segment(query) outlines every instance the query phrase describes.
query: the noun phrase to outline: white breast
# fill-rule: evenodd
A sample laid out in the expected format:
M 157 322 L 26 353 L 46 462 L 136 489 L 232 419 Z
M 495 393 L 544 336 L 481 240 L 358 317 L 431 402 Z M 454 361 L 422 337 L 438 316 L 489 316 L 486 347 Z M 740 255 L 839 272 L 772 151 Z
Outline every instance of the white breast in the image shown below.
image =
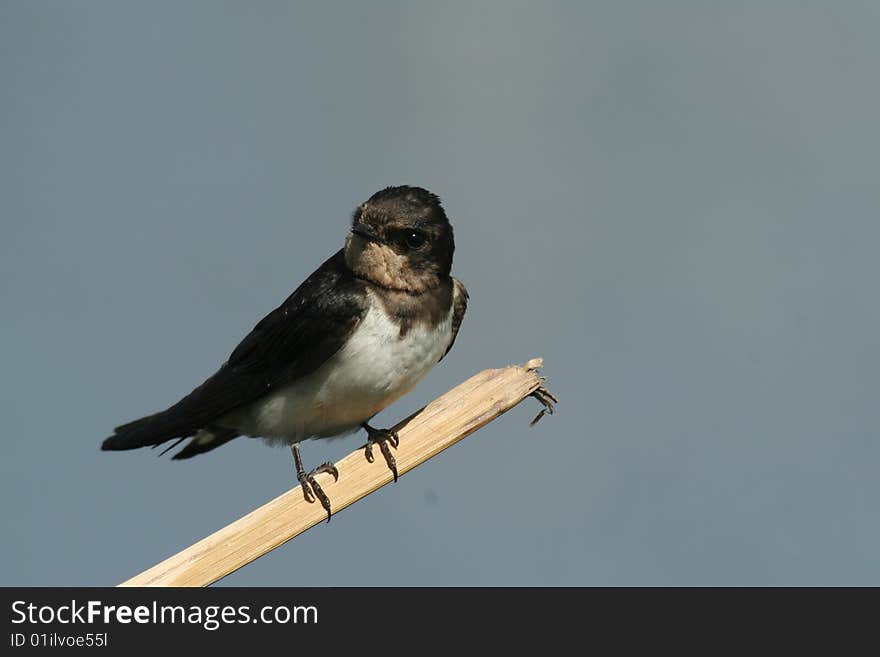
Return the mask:
M 450 343 L 452 328 L 452 308 L 445 320 L 433 327 L 416 324 L 401 338 L 399 325 L 387 316 L 381 304 L 374 300 L 371 306 L 350 338 L 338 352 L 312 374 L 269 396 L 235 419 L 235 427 L 246 435 L 261 436 L 274 441 L 294 442 L 310 437 L 328 437 L 354 431 L 365 421 L 411 390 L 440 360 Z

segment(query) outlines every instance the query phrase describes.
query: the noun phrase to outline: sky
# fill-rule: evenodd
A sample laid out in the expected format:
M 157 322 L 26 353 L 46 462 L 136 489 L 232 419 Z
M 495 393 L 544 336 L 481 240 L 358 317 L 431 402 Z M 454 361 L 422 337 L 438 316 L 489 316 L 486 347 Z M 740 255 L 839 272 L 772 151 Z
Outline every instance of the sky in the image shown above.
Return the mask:
M 343 243 L 352 210 L 381 187 L 420 184 L 441 196 L 456 233 L 455 271 L 472 297 L 454 349 L 415 390 L 376 417 L 377 426 L 390 425 L 478 371 L 543 356 L 550 389 L 561 399 L 556 413 L 528 429 L 539 404 L 531 399 L 380 491 L 221 581 L 220 586 L 545 585 L 880 585 L 880 453 L 877 414 L 880 385 L 880 133 L 879 6 L 876 2 L 342 2 L 38 2 L 0 1 L 0 309 L 0 404 L 4 447 L 0 465 L 0 585 L 116 585 L 296 485 L 289 451 L 242 438 L 197 459 L 176 463 L 149 450 L 107 454 L 98 447 L 114 426 L 173 404 L 215 370 L 244 335 Z M 360 436 L 302 444 L 307 465 L 340 458 L 364 442 Z

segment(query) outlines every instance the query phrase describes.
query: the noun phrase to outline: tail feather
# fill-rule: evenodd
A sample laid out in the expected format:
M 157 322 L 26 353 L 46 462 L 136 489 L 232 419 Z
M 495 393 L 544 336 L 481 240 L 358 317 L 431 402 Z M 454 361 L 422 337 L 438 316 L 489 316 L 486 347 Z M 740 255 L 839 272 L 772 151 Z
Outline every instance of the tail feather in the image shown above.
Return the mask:
M 114 434 L 104 440 L 101 446 L 101 450 L 127 450 L 150 446 L 154 447 L 174 438 L 184 438 L 195 433 L 195 429 L 173 422 L 169 422 L 168 410 L 118 426 L 114 430 Z
M 235 430 L 214 428 L 204 429 L 192 429 L 185 425 L 168 423 L 167 412 L 163 412 L 122 425 L 116 428 L 113 435 L 104 440 L 101 446 L 101 450 L 127 450 L 145 447 L 156 447 L 170 440 L 175 440 L 159 454 L 161 456 L 178 445 L 188 437 L 194 436 L 186 446 L 172 457 L 175 460 L 188 458 L 209 451 L 226 443 L 239 435 Z
M 155 447 L 171 440 L 177 440 L 169 448 L 174 448 L 180 441 L 192 436 L 196 437 L 174 458 L 185 458 L 209 450 L 234 438 L 237 434 L 227 429 L 215 429 L 212 424 L 230 410 L 249 400 L 239 392 L 233 381 L 236 371 L 224 364 L 217 372 L 186 396 L 165 410 L 116 427 L 113 435 L 105 439 L 101 446 L 101 450 L 129 450 L 144 447 Z
M 193 439 L 181 450 L 172 457 L 172 460 L 176 460 L 187 459 L 216 448 L 235 438 L 239 435 L 236 431 L 220 429 L 200 430 Z M 176 446 L 176 442 L 172 447 Z
M 169 409 L 116 427 L 113 431 L 113 435 L 101 442 L 101 449 L 108 450 L 136 449 L 140 447 L 155 447 L 174 438 L 185 438 L 194 434 L 199 429 L 179 420 L 181 415 Z

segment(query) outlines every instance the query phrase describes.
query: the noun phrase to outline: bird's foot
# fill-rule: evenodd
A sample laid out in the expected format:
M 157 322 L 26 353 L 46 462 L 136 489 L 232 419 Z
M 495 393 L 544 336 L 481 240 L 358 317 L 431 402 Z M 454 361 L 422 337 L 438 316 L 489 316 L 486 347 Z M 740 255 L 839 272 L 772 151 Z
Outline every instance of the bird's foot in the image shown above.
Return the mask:
M 531 422 L 529 426 L 532 427 L 546 414 L 552 415 L 555 410 L 554 404 L 560 401 L 549 390 L 542 386 L 541 386 L 530 395 L 537 399 L 544 407 Z
M 384 457 L 389 468 L 392 472 L 394 481 L 398 481 L 398 473 L 396 461 L 389 446 L 389 442 L 396 449 L 399 444 L 399 437 L 396 431 L 388 429 L 376 429 L 370 426 L 366 422 L 361 425 L 367 432 L 368 436 L 368 441 L 365 446 L 365 456 L 368 462 L 372 463 L 374 460 L 372 449 L 373 443 L 378 445 Z
M 330 501 L 320 485 L 315 478 L 315 474 L 326 473 L 330 474 L 334 477 L 334 481 L 338 481 L 339 475 L 338 470 L 335 465 L 330 462 L 325 462 L 307 473 L 304 470 L 299 452 L 298 444 L 293 444 L 292 449 L 295 460 L 297 478 L 301 486 L 305 500 L 310 503 L 314 502 L 317 497 L 327 514 L 327 522 L 329 522 L 332 514 Z

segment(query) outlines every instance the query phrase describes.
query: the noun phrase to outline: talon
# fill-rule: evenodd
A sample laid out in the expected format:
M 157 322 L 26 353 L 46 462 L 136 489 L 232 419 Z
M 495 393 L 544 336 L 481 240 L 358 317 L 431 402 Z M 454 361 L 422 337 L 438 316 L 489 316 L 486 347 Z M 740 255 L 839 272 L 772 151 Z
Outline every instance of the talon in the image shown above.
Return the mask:
M 305 472 L 303 466 L 298 444 L 294 444 L 291 448 L 294 455 L 297 477 L 302 489 L 304 498 L 309 503 L 313 503 L 317 497 L 327 514 L 327 522 L 329 522 L 332 515 L 330 502 L 319 483 L 315 480 L 315 475 L 321 473 L 326 473 L 330 474 L 334 477 L 334 481 L 338 481 L 339 475 L 338 470 L 335 465 L 330 462 L 325 462 L 308 473 Z
M 333 476 L 335 481 L 338 481 L 339 477 L 339 473 L 338 470 L 334 464 L 330 462 L 326 462 L 315 468 L 310 474 L 313 476 L 319 473 L 327 473 Z
M 530 395 L 539 401 L 544 407 L 535 417 L 530 423 L 528 427 L 533 427 L 546 413 L 551 415 L 555 413 L 554 403 L 558 403 L 559 400 L 547 389 L 542 386 L 537 389 Z
M 316 500 L 312 492 L 310 483 L 307 478 L 303 477 L 303 478 L 299 480 L 303 493 L 304 497 L 307 502 L 312 503 Z
M 377 444 L 385 459 L 387 464 L 393 475 L 394 482 L 397 482 L 399 476 L 396 461 L 389 447 L 389 443 L 397 450 L 400 440 L 396 431 L 392 430 L 378 430 L 365 423 L 361 425 L 368 432 L 368 441 L 365 446 L 365 457 L 369 463 L 373 463 L 374 459 L 372 448 L 373 444 Z
M 398 473 L 396 465 L 396 461 L 390 450 L 387 443 L 391 440 L 378 443 L 388 466 L 391 470 L 393 474 L 393 479 L 396 483 L 398 479 Z
M 332 514 L 329 499 L 323 491 L 321 487 L 310 473 L 308 477 L 309 482 L 316 496 L 327 514 L 327 521 L 329 524 Z

